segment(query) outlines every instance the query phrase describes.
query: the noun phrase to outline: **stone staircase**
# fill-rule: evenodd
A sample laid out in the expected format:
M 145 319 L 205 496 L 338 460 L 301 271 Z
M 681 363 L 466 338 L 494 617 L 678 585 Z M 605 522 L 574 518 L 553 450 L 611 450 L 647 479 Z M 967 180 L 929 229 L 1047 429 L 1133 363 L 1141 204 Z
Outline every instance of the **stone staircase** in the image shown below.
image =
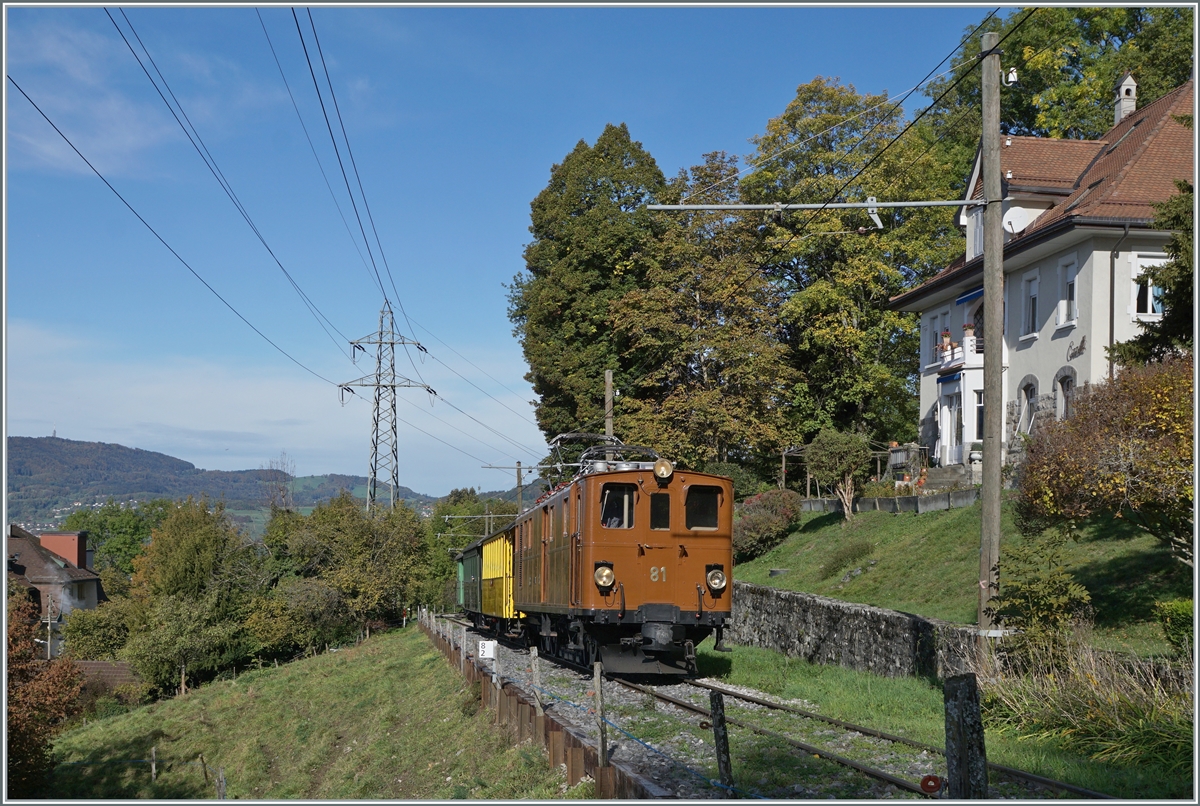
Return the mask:
M 950 465 L 943 467 L 929 468 L 926 475 L 926 481 L 922 491 L 929 493 L 955 489 L 969 489 L 972 485 L 969 468 L 965 465 Z

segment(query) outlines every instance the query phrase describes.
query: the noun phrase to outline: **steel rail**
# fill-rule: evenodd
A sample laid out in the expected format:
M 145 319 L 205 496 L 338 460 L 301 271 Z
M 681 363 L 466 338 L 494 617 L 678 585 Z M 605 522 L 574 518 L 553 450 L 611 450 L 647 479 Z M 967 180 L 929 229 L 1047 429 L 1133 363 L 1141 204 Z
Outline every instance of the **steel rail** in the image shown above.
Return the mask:
M 862 734 L 879 738 L 935 753 L 945 756 L 945 749 L 855 724 L 781 704 L 700 681 L 687 680 L 686 683 L 695 687 L 716 691 L 724 695 L 773 709 L 783 711 L 830 724 Z M 987 762 L 988 769 L 1045 786 L 1094 799 L 1115 799 L 1115 797 L 1003 765 Z
M 932 795 L 924 791 L 919 785 L 826 750 L 756 726 L 726 716 L 726 723 L 784 742 L 812 755 L 852 768 L 869 776 L 886 782 L 905 790 L 928 798 Z M 661 693 L 650 688 L 613 678 L 615 682 L 700 715 L 711 717 L 711 712 L 707 709 Z

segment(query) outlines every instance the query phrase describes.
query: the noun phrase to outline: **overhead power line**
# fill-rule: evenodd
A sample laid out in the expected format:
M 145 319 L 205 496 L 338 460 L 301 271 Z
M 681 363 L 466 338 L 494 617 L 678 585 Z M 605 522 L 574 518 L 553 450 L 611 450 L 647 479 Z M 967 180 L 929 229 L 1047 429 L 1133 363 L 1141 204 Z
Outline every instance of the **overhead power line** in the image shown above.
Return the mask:
M 328 70 L 310 9 L 306 9 L 317 51 L 322 64 L 323 70 L 332 101 L 342 134 L 348 157 L 355 175 L 363 205 L 376 240 L 376 244 L 396 297 L 396 301 L 407 324 L 408 322 L 407 315 L 390 270 L 373 218 L 352 150 L 335 92 Z M 403 348 L 405 353 L 408 358 L 413 369 L 419 380 L 424 381 L 408 348 L 408 344 L 404 343 Z M 353 202 L 353 195 L 339 156 L 339 164 L 342 168 L 343 175 L 346 180 L 347 190 Z M 362 225 L 361 217 L 359 217 L 360 229 L 363 229 L 363 236 L 365 243 L 368 239 Z M 331 139 L 335 139 L 335 150 L 336 148 L 336 140 L 333 136 L 332 128 L 330 127 Z M 415 337 L 410 324 L 409 325 L 409 334 Z M 321 105 L 324 114 L 325 108 L 323 100 Z M 307 47 L 305 48 L 306 60 L 308 57 Z M 357 205 L 355 205 L 355 213 L 358 217 Z M 368 241 L 368 253 L 371 254 L 370 246 Z M 385 302 L 389 300 L 384 292 Z M 311 60 L 308 65 L 312 71 Z M 314 74 L 314 86 L 316 86 L 316 80 Z M 326 113 L 327 127 L 329 123 Z M 298 18 L 296 22 L 299 31 Z M 293 15 L 295 18 L 295 12 L 293 8 Z
M 283 265 L 248 213 L 190 119 L 123 9 L 120 12 L 172 100 L 167 100 L 155 79 L 147 69 L 141 58 L 106 7 L 104 11 L 181 129 L 230 200 L 291 285 L 319 325 L 341 352 L 341 346 L 326 327 L 326 323 L 345 338 L 333 323 L 316 306 Z
M 292 105 L 323 179 L 343 223 L 346 231 L 369 277 L 371 273 L 371 269 L 362 253 L 362 251 L 353 235 L 340 204 L 332 187 L 300 111 L 289 83 L 266 27 L 260 11 L 256 7 L 256 12 L 269 47 L 290 99 Z M 373 276 L 370 282 L 375 282 Z
M 10 75 L 5 75 L 14 86 L 67 144 L 134 215 L 171 253 L 198 280 L 231 311 L 258 335 L 285 357 L 313 376 L 332 385 L 336 384 L 308 367 L 283 349 L 255 326 L 205 280 L 146 220 L 95 167 Z

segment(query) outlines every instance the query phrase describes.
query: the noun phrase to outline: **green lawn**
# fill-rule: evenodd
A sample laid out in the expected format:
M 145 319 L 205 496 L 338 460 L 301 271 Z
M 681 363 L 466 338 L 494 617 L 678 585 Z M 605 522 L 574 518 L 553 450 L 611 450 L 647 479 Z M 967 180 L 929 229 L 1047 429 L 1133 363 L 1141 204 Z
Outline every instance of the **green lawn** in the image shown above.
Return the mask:
M 48 798 L 192 799 L 213 798 L 216 792 L 197 761 L 202 753 L 212 775 L 224 769 L 229 799 L 541 799 L 591 796 L 591 784 L 582 784 L 567 792 L 563 771 L 550 769 L 543 754 L 529 747 L 515 748 L 506 743 L 477 699 L 423 634 L 412 628 L 376 635 L 360 646 L 272 668 L 248 672 L 233 680 L 206 685 L 181 698 L 163 701 L 65 732 L 55 743 L 57 766 Z M 158 779 L 152 784 L 148 764 L 120 763 L 150 757 L 151 746 L 157 747 Z
M 923 514 L 871 512 L 858 513 L 848 524 L 838 514 L 806 513 L 801 528 L 773 550 L 734 569 L 735 579 L 784 589 L 808 592 L 960 623 L 976 623 L 981 509 L 978 503 L 971 507 Z M 1094 609 L 1094 641 L 1098 646 L 1146 655 L 1166 654 L 1169 650 L 1153 617 L 1153 601 L 1192 595 L 1191 571 L 1171 558 L 1161 542 L 1119 519 L 1097 518 L 1082 526 L 1076 541 L 1068 543 L 1065 553 L 1067 567 L 1089 591 Z M 823 578 L 822 568 L 837 550 L 860 540 L 872 544 L 870 554 Z M 1001 574 L 1005 547 L 1020 538 L 1012 519 L 1011 504 L 1006 501 L 1002 507 Z M 770 569 L 787 569 L 786 573 L 770 577 Z M 862 571 L 843 582 L 846 572 Z

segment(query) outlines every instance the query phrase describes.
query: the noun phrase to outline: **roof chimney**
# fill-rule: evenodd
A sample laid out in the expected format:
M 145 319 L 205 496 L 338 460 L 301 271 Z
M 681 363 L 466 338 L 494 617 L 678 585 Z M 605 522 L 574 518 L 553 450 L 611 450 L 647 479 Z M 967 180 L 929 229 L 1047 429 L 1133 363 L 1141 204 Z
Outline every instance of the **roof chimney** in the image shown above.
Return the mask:
M 1115 103 L 1114 126 L 1120 124 L 1122 120 L 1134 112 L 1136 108 L 1137 84 L 1131 73 L 1127 71 L 1118 81 L 1115 88 L 1116 95 Z

